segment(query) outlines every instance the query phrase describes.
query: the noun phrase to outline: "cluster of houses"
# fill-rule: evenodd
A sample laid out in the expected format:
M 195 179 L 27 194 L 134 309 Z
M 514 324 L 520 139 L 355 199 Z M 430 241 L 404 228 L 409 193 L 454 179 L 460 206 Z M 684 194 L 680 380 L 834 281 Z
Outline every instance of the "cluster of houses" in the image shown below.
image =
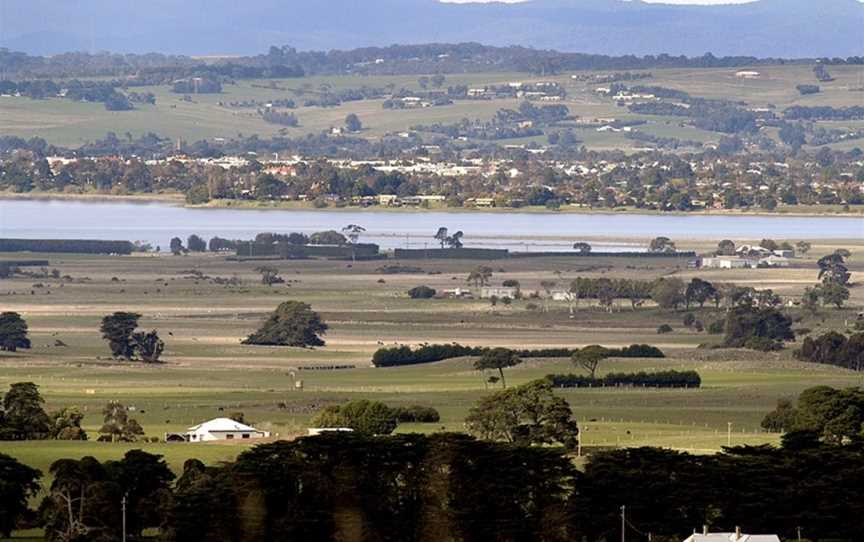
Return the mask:
M 656 95 L 649 93 L 635 93 L 628 90 L 619 90 L 613 96 L 611 87 L 597 87 L 594 92 L 603 95 L 612 99 L 617 102 L 630 103 L 652 101 L 657 101 L 658 99 Z
M 770 267 L 790 267 L 790 259 L 795 258 L 795 251 L 791 249 L 780 249 L 770 250 L 760 246 L 743 245 L 736 248 L 736 255 L 720 255 L 701 258 L 698 267 L 713 269 L 750 269 Z
M 516 98 L 534 101 L 556 102 L 561 101 L 565 98 L 566 94 L 562 85 L 554 81 L 542 81 L 538 82 L 510 82 L 505 85 L 490 85 L 479 87 L 472 87 L 467 89 L 467 99 L 483 99 Z

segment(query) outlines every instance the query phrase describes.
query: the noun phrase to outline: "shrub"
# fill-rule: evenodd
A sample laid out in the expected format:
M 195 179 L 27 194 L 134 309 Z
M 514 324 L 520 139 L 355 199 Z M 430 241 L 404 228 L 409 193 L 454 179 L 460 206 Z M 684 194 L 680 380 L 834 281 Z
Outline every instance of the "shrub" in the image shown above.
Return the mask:
M 692 313 L 687 313 L 683 318 L 683 325 L 688 328 L 692 326 L 696 320 L 695 315 Z
M 434 297 L 436 293 L 436 290 L 430 287 L 423 285 L 412 288 L 412 289 L 408 291 L 408 294 L 411 299 L 428 299 Z
M 665 354 L 658 348 L 647 344 L 634 344 L 619 350 L 612 349 L 612 357 L 633 358 L 665 358 Z
M 709 334 L 722 334 L 724 331 L 724 324 L 723 320 L 718 320 L 711 322 L 708 326 L 707 330 Z
M 405 407 L 399 407 L 394 409 L 399 423 L 436 423 L 440 421 L 440 414 L 435 408 L 421 405 L 412 405 Z
M 668 324 L 663 324 L 657 327 L 657 334 L 664 334 L 673 332 L 673 328 Z
M 743 345 L 746 348 L 754 350 L 766 352 L 773 351 L 782 350 L 783 346 L 782 342 L 765 337 L 758 337 L 754 336 L 747 339 Z

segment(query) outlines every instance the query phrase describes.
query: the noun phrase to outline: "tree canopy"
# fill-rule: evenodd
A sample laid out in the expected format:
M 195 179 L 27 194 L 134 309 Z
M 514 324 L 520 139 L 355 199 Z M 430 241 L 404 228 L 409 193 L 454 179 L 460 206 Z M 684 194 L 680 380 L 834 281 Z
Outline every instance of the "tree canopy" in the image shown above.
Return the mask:
M 322 346 L 326 343 L 319 337 L 327 332 L 328 327 L 323 321 L 318 313 L 312 310 L 311 306 L 302 302 L 290 300 L 280 304 L 257 331 L 248 336 L 242 344 L 259 345 L 294 346 L 299 347 Z
M 520 364 L 523 361 L 515 351 L 505 348 L 498 347 L 485 351 L 475 362 L 473 367 L 477 370 L 498 370 L 502 386 L 506 388 L 506 381 L 504 377 L 503 369 L 515 366 Z
M 565 448 L 573 450 L 577 447 L 579 430 L 569 405 L 566 400 L 554 394 L 551 383 L 546 380 L 538 380 L 517 387 L 497 392 L 481 399 L 470 411 L 465 421 L 468 432 L 486 440 L 501 440 L 520 445 L 563 444 Z
M 40 471 L 23 464 L 13 457 L 0 453 L 0 537 L 9 538 L 21 519 L 26 515 L 29 509 L 28 500 L 37 495 L 40 489 L 39 480 L 42 475 Z
M 26 321 L 16 312 L 4 312 L 0 314 L 0 350 L 14 352 L 20 348 L 29 349 L 32 343 L 28 337 L 28 327 Z
M 398 411 L 378 401 L 356 400 L 340 405 L 333 405 L 326 408 L 313 419 L 312 425 L 316 427 L 333 428 L 350 428 L 358 433 L 366 435 L 390 435 L 399 423 L 399 415 Z

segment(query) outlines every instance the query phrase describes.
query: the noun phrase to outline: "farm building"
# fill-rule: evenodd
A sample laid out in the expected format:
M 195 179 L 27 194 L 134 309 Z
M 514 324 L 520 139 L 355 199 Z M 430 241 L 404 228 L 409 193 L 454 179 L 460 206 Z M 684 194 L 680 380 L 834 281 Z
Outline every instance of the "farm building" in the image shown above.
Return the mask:
M 266 438 L 270 436 L 269 432 L 260 430 L 229 418 L 217 418 L 189 428 L 186 433 L 182 434 L 184 440 L 190 442 L 202 442 L 226 440 L 237 440 Z M 167 435 L 165 440 L 172 440 Z
M 493 297 L 515 299 L 519 290 L 517 287 L 482 287 L 480 290 L 480 299 L 489 299 Z
M 789 267 L 790 263 L 788 258 L 771 254 L 773 255 L 763 258 L 759 259 L 759 265 L 763 267 Z
M 705 268 L 724 269 L 732 269 L 753 268 L 757 266 L 759 260 L 735 257 L 707 257 L 701 259 L 701 267 Z

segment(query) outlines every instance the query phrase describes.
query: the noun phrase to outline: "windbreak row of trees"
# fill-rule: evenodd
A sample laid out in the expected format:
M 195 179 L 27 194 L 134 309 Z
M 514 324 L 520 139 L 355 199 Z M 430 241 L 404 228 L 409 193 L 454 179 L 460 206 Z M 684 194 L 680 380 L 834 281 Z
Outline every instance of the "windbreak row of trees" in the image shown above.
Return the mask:
M 547 375 L 546 379 L 550 381 L 555 388 L 604 387 L 641 387 L 664 388 L 697 388 L 701 386 L 701 378 L 697 371 L 681 371 L 671 370 L 667 371 L 628 373 L 610 373 L 598 378 L 591 376 L 571 374 L 555 374 Z
M 468 356 L 481 356 L 491 350 L 489 348 L 465 346 L 457 343 L 448 344 L 424 344 L 414 348 L 407 345 L 380 348 L 373 355 L 371 362 L 375 367 L 387 367 L 427 363 Z M 621 348 L 602 348 L 602 358 L 612 357 L 629 358 L 665 358 L 664 352 L 654 346 L 643 344 L 635 344 Z M 521 358 L 569 358 L 586 349 L 572 348 L 548 348 L 546 349 L 534 349 L 508 350 L 515 356 Z
M 795 539 L 799 533 L 811 539 L 857 540 L 864 507 L 864 456 L 859 448 L 799 441 L 796 447 L 736 447 L 710 457 L 654 448 L 633 448 L 592 454 L 581 472 L 556 449 L 477 441 L 464 435 L 443 433 L 426 436 L 417 434 L 370 438 L 357 435 L 327 435 L 261 445 L 243 452 L 234 462 L 210 467 L 197 460 L 188 460 L 177 480 L 162 457 L 139 450 L 129 451 L 122 460 L 102 462 L 91 457 L 58 460 L 50 468 L 51 481 L 34 522 L 44 526 L 48 540 L 120 540 L 122 528 L 121 502 L 126 498 L 128 535 L 137 540 L 146 529 L 159 528 L 159 541 L 202 541 L 375 539 L 384 541 L 585 540 L 595 542 L 620 538 L 620 508 L 627 506 L 627 536 L 680 540 L 705 524 L 713 531 L 731 531 L 742 525 L 750 532 L 775 533 L 784 539 Z M 0 503 L 0 534 L 8 535 L 27 514 L 27 499 L 37 497 L 41 473 L 0 453 L 4 489 Z

